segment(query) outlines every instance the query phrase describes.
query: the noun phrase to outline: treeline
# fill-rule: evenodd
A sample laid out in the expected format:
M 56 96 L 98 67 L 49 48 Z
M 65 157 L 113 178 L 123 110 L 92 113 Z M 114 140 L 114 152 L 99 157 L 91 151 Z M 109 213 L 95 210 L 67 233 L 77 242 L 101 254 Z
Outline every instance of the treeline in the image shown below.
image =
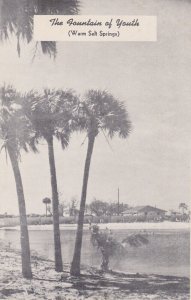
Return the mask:
M 94 199 L 90 204 L 86 206 L 86 212 L 91 212 L 89 213 L 93 214 L 98 217 L 103 216 L 115 216 L 120 215 L 123 211 L 128 209 L 130 205 L 122 203 L 112 202 L 111 203 L 99 200 L 94 198 Z
M 99 217 L 102 216 L 113 216 L 120 215 L 123 211 L 128 209 L 129 205 L 128 204 L 113 202 L 108 202 L 100 200 L 94 198 L 90 203 L 85 205 L 85 215 L 91 215 Z M 79 212 L 78 206 L 79 202 L 75 197 L 72 197 L 70 201 L 64 201 L 59 203 L 59 210 L 60 216 L 77 216 Z M 49 215 L 52 215 L 51 209 L 49 205 L 48 208 Z M 46 210 L 47 212 L 47 207 Z

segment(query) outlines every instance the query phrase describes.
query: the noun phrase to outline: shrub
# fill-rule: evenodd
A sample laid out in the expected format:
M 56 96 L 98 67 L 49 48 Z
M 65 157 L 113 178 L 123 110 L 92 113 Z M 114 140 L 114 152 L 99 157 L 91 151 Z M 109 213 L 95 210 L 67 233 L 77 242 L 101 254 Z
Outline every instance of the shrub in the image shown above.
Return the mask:
M 131 234 L 121 241 L 118 241 L 113 235 L 112 231 L 108 229 L 107 229 L 100 231 L 99 226 L 97 225 L 93 225 L 91 231 L 91 241 L 94 246 L 96 246 L 101 253 L 102 257 L 101 270 L 106 273 L 109 269 L 109 261 L 110 257 L 117 255 L 122 257 L 127 253 L 127 249 L 126 246 L 129 245 L 135 247 L 136 247 L 140 246 L 144 244 L 148 244 L 148 240 L 146 236 L 141 234 L 134 234 L 136 233 Z

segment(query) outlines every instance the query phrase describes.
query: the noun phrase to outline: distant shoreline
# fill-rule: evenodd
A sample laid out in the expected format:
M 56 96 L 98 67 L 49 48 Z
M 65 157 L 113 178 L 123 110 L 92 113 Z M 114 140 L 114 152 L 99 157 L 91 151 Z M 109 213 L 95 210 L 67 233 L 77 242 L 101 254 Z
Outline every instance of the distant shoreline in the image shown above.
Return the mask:
M 144 222 L 138 223 L 139 222 L 129 223 L 98 223 L 100 229 L 104 229 L 107 228 L 113 230 L 128 230 L 126 229 L 133 230 L 190 230 L 190 223 L 180 222 L 173 222 L 163 221 L 165 222 L 149 223 Z M 28 225 L 28 229 L 31 230 L 52 230 L 53 226 L 52 224 L 48 224 L 46 225 Z M 77 224 L 60 224 L 60 229 L 63 230 L 63 229 L 70 230 L 76 230 L 77 226 Z M 15 226 L 1 226 L 0 230 L 20 230 L 20 229 L 19 225 Z M 90 226 L 89 224 L 84 224 L 84 230 L 89 230 Z

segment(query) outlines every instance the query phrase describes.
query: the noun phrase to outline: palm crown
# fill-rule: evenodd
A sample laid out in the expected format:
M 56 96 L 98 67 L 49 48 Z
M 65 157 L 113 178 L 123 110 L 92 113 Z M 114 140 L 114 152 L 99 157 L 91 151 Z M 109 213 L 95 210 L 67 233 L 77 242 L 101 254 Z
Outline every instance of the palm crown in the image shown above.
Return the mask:
M 22 100 L 22 96 L 11 86 L 4 86 L 0 88 L 0 139 L 3 140 L 3 144 L 2 148 L 6 148 L 8 145 L 12 148 L 18 157 L 22 148 L 26 151 L 30 148 L 34 151 L 36 151 L 36 147 L 34 143 L 32 143 L 32 138 L 34 135 L 31 124 L 29 120 L 23 111 Z
M 32 91 L 25 96 L 25 110 L 27 115 L 31 121 L 34 127 L 35 133 L 35 137 L 36 141 L 42 138 L 49 139 L 50 136 L 54 136 L 60 141 L 63 148 L 67 146 L 69 142 L 69 137 L 75 126 L 75 121 L 73 117 L 73 113 L 75 110 L 78 102 L 78 98 L 74 94 L 72 91 L 54 90 L 50 90 L 46 89 L 42 95 Z
M 101 131 L 106 132 L 111 139 L 117 133 L 119 137 L 126 138 L 130 132 L 131 124 L 128 118 L 127 112 L 123 103 L 114 98 L 111 94 L 105 91 L 94 90 L 90 90 L 85 94 L 85 99 L 82 103 L 81 108 L 81 112 L 80 127 L 83 131 L 84 129 L 88 131 L 88 137 L 92 136 L 96 137 L 100 130 Z

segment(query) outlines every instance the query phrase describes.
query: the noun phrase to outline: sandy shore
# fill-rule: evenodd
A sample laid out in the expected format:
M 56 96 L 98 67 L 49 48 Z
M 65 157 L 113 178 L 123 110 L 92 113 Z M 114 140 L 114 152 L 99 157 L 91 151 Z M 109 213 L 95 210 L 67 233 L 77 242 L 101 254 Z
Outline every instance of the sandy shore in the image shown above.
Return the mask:
M 72 300 L 76 299 L 81 300 L 87 299 L 98 300 L 132 299 L 137 300 L 145 299 L 160 300 L 164 299 L 173 300 L 189 300 L 189 279 L 184 277 L 167 276 L 139 274 L 127 274 L 112 272 L 102 275 L 97 269 L 93 268 L 82 267 L 82 276 L 79 278 L 71 277 L 69 273 L 69 265 L 65 265 L 63 274 L 54 272 L 54 263 L 33 253 L 32 260 L 33 279 L 29 280 L 23 279 L 21 275 L 21 262 L 20 253 L 11 248 L 2 241 L 0 241 L 1 252 L 0 253 L 0 299 L 5 299 L 34 300 L 39 299 Z
M 99 223 L 100 230 L 101 229 L 105 229 L 106 227 L 112 230 L 128 230 L 126 229 L 135 230 L 186 230 L 190 230 L 190 223 L 180 222 L 171 222 L 165 221 L 167 222 L 151 223 L 143 223 L 145 222 L 140 223 L 136 222 L 132 223 L 109 223 L 105 224 L 103 223 Z M 52 224 L 48 225 L 30 225 L 28 226 L 29 230 L 50 230 L 54 229 Z M 60 229 L 72 230 L 76 230 L 77 226 L 76 224 L 60 224 Z M 9 229 L 16 230 L 20 230 L 20 226 L 17 226 L 13 227 L 4 227 L 0 228 L 0 230 Z M 84 229 L 86 230 L 90 229 L 88 224 L 84 224 Z

